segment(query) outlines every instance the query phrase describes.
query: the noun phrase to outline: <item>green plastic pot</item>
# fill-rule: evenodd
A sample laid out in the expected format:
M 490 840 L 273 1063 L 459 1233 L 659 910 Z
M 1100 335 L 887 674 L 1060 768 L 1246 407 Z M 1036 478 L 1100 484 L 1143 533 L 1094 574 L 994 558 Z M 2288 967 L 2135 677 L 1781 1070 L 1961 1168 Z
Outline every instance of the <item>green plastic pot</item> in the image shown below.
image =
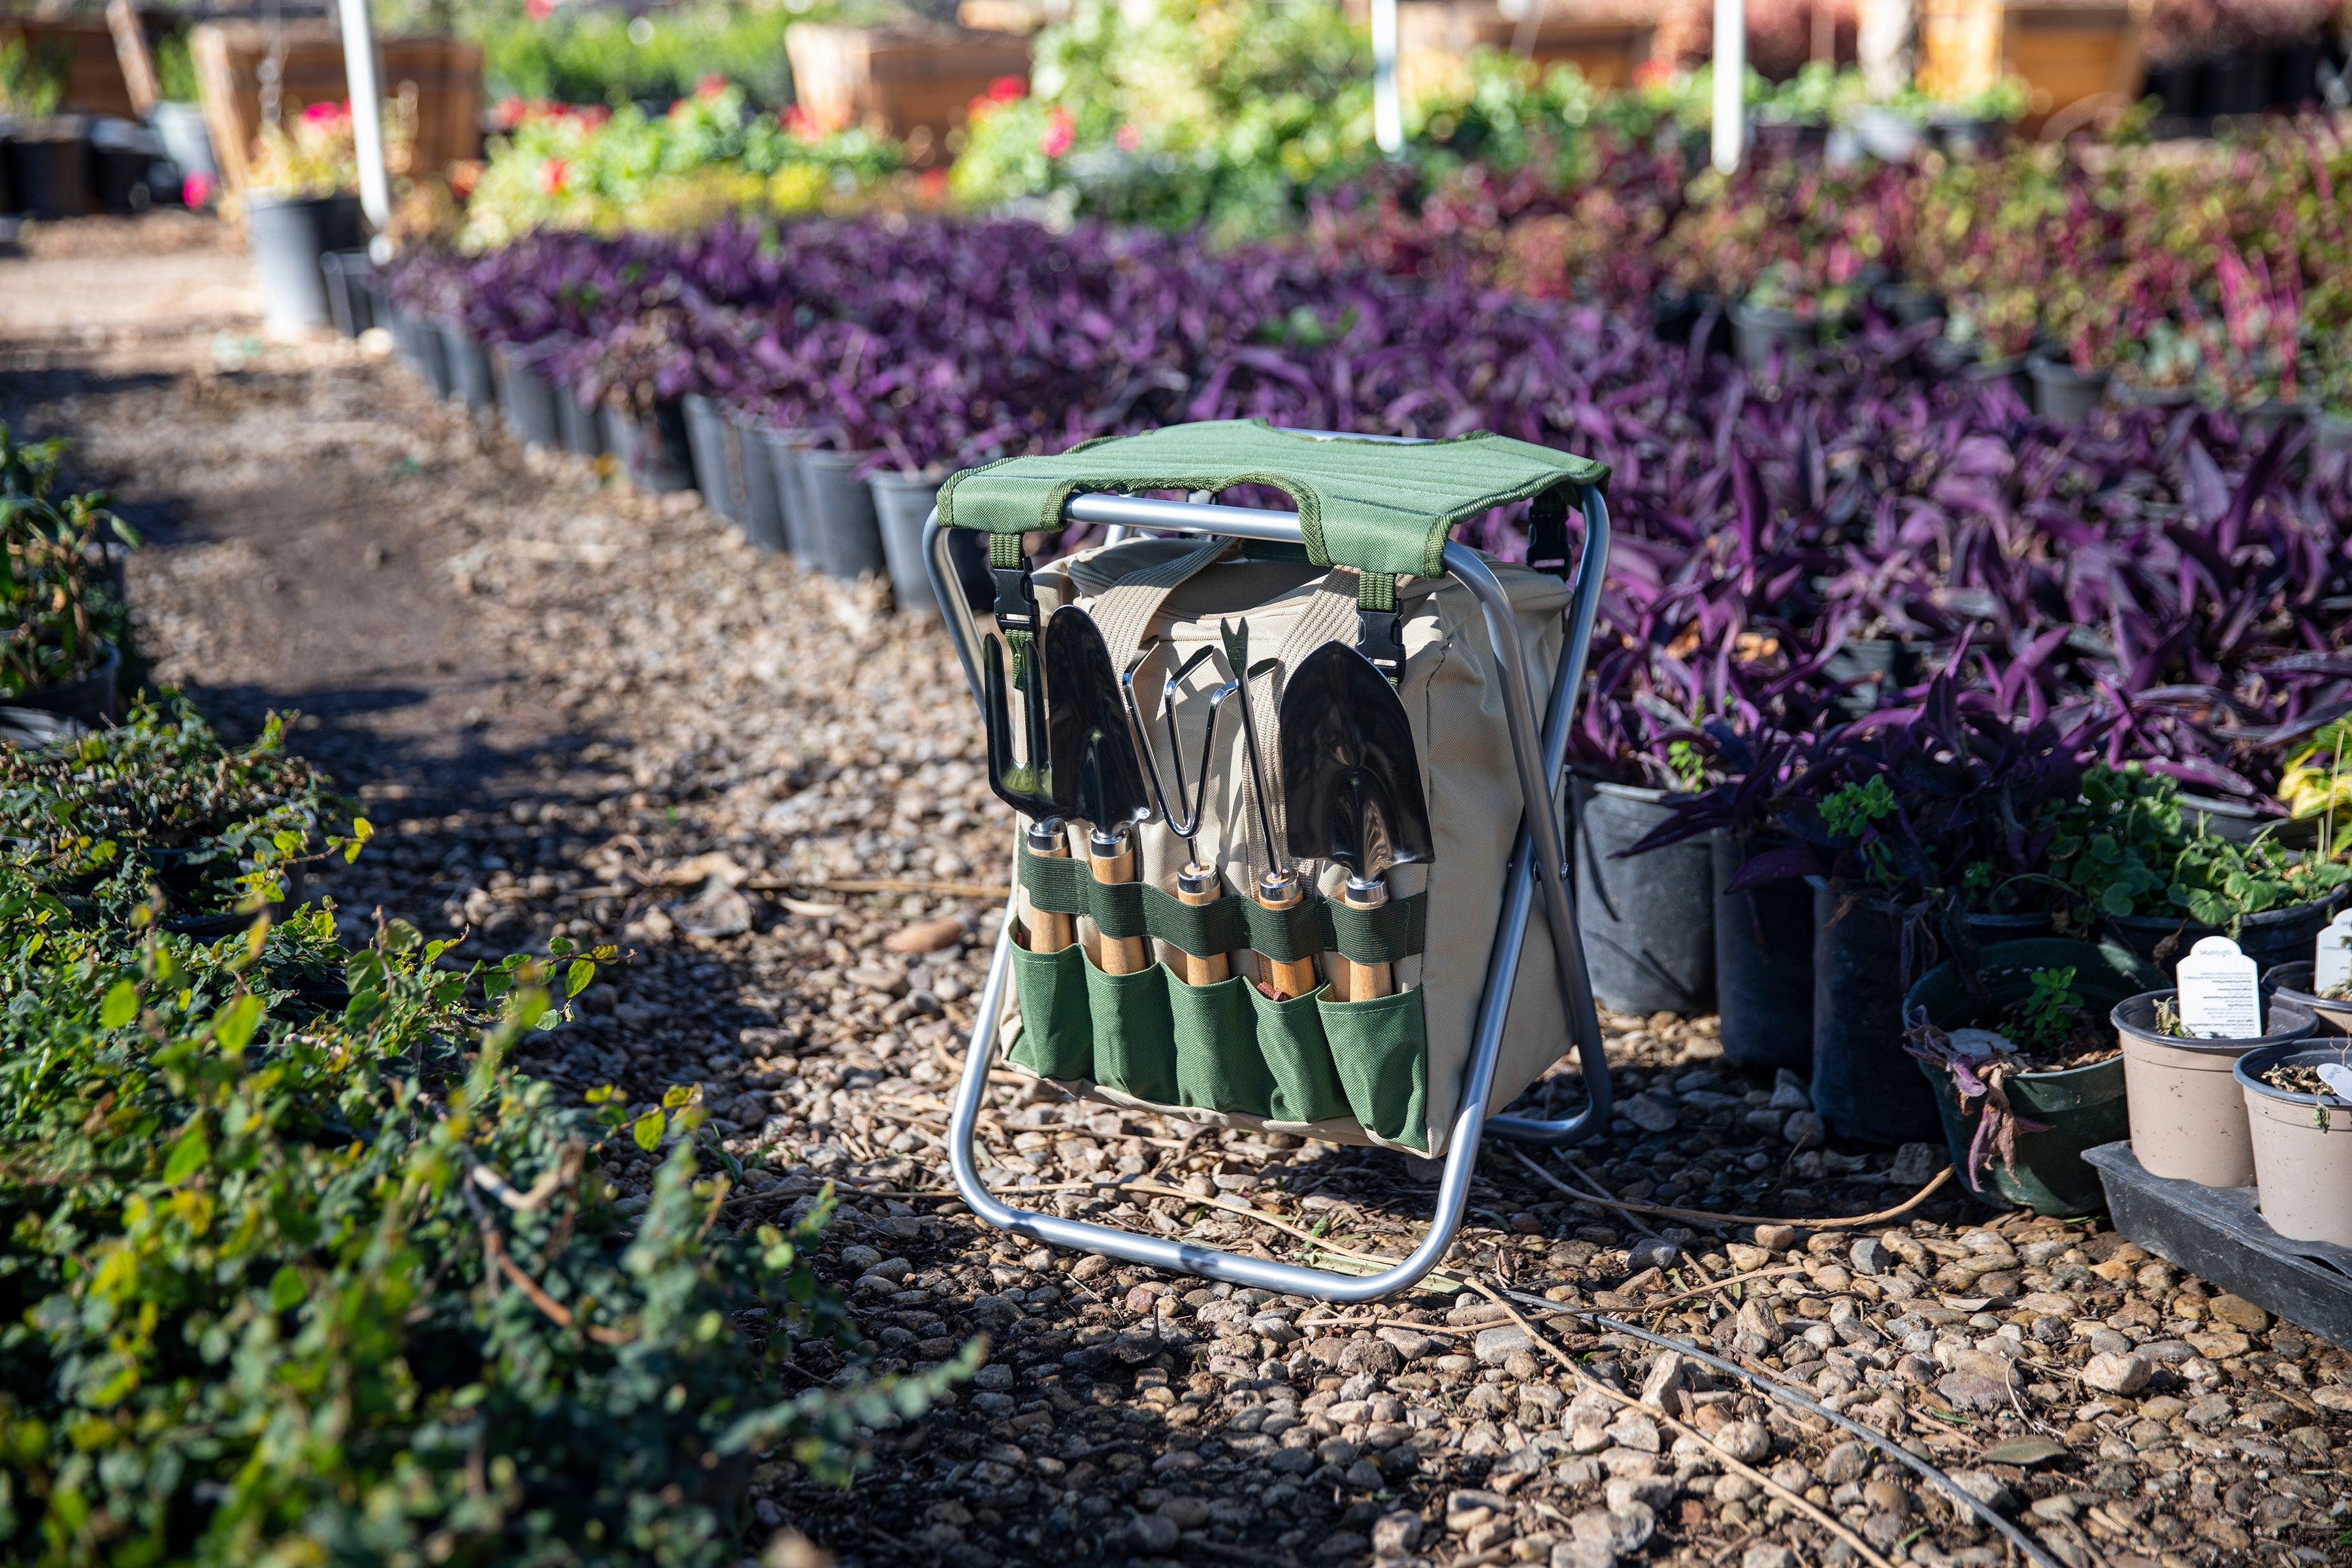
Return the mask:
M 2104 1208 L 2105 1190 L 2098 1172 L 2081 1158 L 2084 1150 L 2128 1137 L 2124 1059 L 2120 1056 L 2062 1072 L 2017 1075 L 2006 1080 L 2005 1092 L 2011 1108 L 2023 1118 L 2049 1124 L 2046 1131 L 2019 1133 L 2014 1174 L 1995 1156 L 1979 1184 L 1967 1172 L 1979 1112 L 1963 1113 L 1951 1076 L 1937 1065 L 1917 1063 L 1933 1089 L 1955 1170 L 1974 1196 L 1994 1206 L 2025 1206 L 2042 1215 L 2076 1216 Z M 2074 990 L 2096 1017 L 2127 998 L 2162 984 L 2157 970 L 2121 946 L 2056 939 L 2034 939 L 1988 945 L 1980 950 L 1981 973 L 1991 1001 L 1989 1008 L 1963 984 L 1957 964 L 1947 962 L 1920 978 L 1906 996 L 1906 1016 L 1923 1008 L 1929 1021 L 1943 1030 L 1996 1026 L 2000 1010 L 2031 991 L 2031 974 L 2039 970 L 2073 967 Z

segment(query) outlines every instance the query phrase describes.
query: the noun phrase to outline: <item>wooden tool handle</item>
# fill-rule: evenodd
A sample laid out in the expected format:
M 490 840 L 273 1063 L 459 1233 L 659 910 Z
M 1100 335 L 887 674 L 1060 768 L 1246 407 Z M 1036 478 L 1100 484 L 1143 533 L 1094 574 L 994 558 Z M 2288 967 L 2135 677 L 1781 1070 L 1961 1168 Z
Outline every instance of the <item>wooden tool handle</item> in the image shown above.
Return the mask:
M 1076 939 L 1074 920 L 1069 914 L 1038 910 L 1032 906 L 1029 935 L 1031 952 L 1054 952 L 1069 946 Z M 1034 826 L 1026 837 L 1027 853 L 1048 858 L 1066 858 L 1069 856 L 1066 842 L 1061 832 L 1043 833 Z
M 1261 989 L 1269 992 L 1275 1000 L 1286 1000 L 1312 994 L 1320 985 L 1313 956 L 1289 961 L 1277 961 L 1262 953 L 1256 954 Z M 1298 880 L 1294 880 L 1273 891 L 1262 884 L 1252 894 L 1261 907 L 1277 912 L 1297 907 L 1305 898 L 1304 887 Z
M 1391 963 L 1361 964 L 1341 953 L 1336 956 L 1332 984 L 1339 1001 L 1364 1001 L 1390 995 L 1393 989 L 1393 971 Z M 1361 910 L 1377 910 L 1389 900 L 1385 884 L 1378 883 L 1360 888 L 1352 879 L 1341 889 L 1340 901 L 1348 907 Z
M 1180 978 L 1188 984 L 1198 986 L 1218 984 L 1231 977 L 1230 957 L 1223 953 L 1196 956 L 1177 948 L 1176 963 Z M 1180 879 L 1176 897 L 1187 906 L 1201 907 L 1214 904 L 1222 895 L 1212 873 L 1199 880 L 1197 886 L 1187 886 L 1187 879 Z
M 1109 853 L 1100 837 L 1090 837 L 1088 854 L 1090 868 L 1097 883 L 1116 884 L 1135 881 L 1135 856 L 1131 839 L 1122 835 Z M 1136 973 L 1147 969 L 1150 962 L 1148 942 L 1142 937 L 1114 937 L 1105 934 L 1101 938 L 1099 962 L 1104 973 L 1115 975 Z

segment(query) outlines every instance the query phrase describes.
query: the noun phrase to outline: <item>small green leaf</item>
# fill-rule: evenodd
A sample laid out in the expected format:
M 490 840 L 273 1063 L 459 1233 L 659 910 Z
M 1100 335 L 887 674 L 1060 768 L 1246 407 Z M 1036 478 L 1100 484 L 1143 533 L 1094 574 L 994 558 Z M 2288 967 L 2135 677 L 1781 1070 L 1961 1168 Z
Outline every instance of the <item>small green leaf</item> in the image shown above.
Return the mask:
M 286 1311 L 300 1304 L 308 1292 L 300 1274 L 290 1264 L 278 1268 L 272 1279 L 270 1288 L 270 1300 L 273 1310 Z
M 651 1110 L 639 1117 L 633 1125 L 632 1137 L 641 1149 L 650 1152 L 658 1147 L 666 1127 L 666 1118 L 661 1110 Z
M 100 1021 L 102 1026 L 110 1029 L 120 1027 L 131 1022 L 137 1016 L 139 1003 L 138 988 L 132 981 L 126 979 L 117 982 L 107 993 L 102 1004 Z
M 263 1015 L 264 1005 L 258 996 L 248 994 L 235 1000 L 215 1017 L 213 1026 L 214 1037 L 225 1051 L 241 1051 L 251 1039 Z
M 566 978 L 566 997 L 576 996 L 593 982 L 595 974 L 595 965 L 588 960 L 574 960 L 569 967 Z
M 168 1184 L 178 1184 L 208 1165 L 211 1150 L 201 1123 L 194 1123 L 187 1128 L 174 1145 L 164 1170 L 163 1178 Z
M 696 1086 L 688 1084 L 674 1084 L 665 1091 L 662 1101 L 663 1107 L 667 1110 L 674 1110 L 685 1105 L 693 1096 Z

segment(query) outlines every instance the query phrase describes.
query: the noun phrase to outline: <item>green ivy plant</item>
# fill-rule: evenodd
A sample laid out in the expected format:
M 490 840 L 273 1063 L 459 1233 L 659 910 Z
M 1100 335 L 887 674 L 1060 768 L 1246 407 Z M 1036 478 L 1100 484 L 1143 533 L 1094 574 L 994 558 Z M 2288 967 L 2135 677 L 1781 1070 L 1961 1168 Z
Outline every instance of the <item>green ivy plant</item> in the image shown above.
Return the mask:
M 719 1565 L 751 1551 L 742 1480 L 761 1455 L 844 1480 L 858 1465 L 860 1430 L 914 1415 L 974 1364 L 979 1350 L 919 1376 L 827 1384 L 786 1366 L 803 1342 L 853 1346 L 856 1332 L 806 1262 L 830 1215 L 830 1189 L 792 1226 L 730 1215 L 730 1172 L 712 1169 L 697 1106 L 671 1106 L 651 1143 L 668 1147 L 642 1214 L 623 1214 L 599 1158 L 609 1139 L 644 1133 L 614 1094 L 578 1108 L 513 1066 L 525 1035 L 554 1026 L 614 952 L 551 942 L 547 955 L 457 967 L 447 946 L 394 921 L 357 951 L 339 944 L 331 909 L 308 909 L 209 943 L 135 923 L 127 890 L 109 890 L 89 913 L 0 864 L 0 1555 L 26 1563 L 373 1563 Z

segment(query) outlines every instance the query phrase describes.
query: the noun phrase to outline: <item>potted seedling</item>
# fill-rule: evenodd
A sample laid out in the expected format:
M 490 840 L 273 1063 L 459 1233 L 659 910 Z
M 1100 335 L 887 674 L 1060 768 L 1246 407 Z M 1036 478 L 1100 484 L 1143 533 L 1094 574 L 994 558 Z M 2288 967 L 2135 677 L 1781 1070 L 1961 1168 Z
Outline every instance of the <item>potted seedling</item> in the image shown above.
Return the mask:
M 2337 1039 L 2316 1044 L 2291 1043 L 2273 1047 L 2241 1057 L 2234 1070 L 2249 1119 L 2262 1216 L 2276 1233 L 2288 1238 L 2352 1247 L 2352 1041 Z
M 2099 1173 L 2080 1158 L 2084 1150 L 2119 1140 L 2126 1131 L 2123 1063 L 2105 1012 L 2157 978 L 2153 969 L 2120 946 L 2038 938 L 1986 946 L 1973 984 L 1957 962 L 1947 962 L 1923 976 L 1906 996 L 1906 1048 L 1933 1089 L 1951 1157 L 1971 1192 L 1986 1202 L 2025 1205 L 2041 1214 L 2071 1215 L 2095 1212 L 2105 1204 Z
M 356 249 L 362 240 L 355 142 L 348 103 L 322 102 L 309 105 L 291 121 L 265 125 L 256 141 L 250 175 L 251 193 L 242 200 L 247 243 L 261 279 L 265 323 L 271 331 L 293 335 L 332 325 L 332 318 L 321 261 L 326 253 Z

